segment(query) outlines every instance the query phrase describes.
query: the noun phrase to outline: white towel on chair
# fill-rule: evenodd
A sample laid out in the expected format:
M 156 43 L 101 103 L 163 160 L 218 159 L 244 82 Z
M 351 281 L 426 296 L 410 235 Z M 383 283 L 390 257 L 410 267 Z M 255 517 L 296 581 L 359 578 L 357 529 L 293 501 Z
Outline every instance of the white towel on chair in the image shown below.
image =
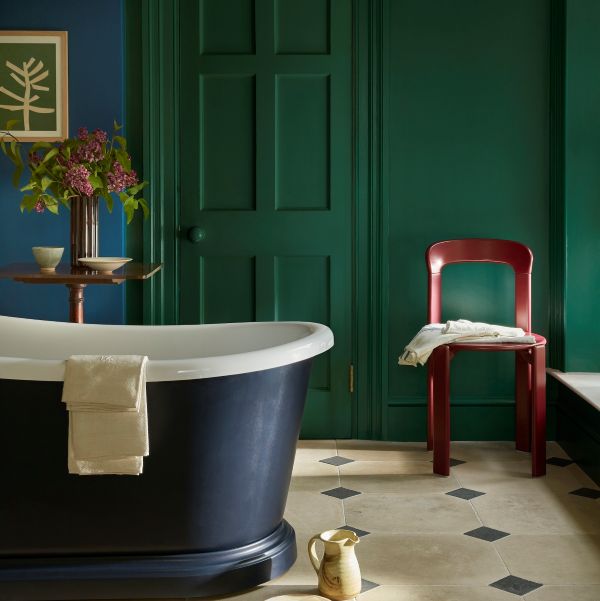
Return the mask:
M 522 337 L 526 335 L 524 330 L 520 328 L 503 326 L 494 324 L 490 324 L 482 322 L 474 322 L 464 319 L 460 319 L 455 321 L 448 320 L 442 332 L 444 334 L 459 334 L 465 336 Z
M 143 457 L 149 454 L 146 390 L 146 374 L 147 356 L 73 356 L 67 361 L 62 401 L 66 403 L 69 414 L 68 466 L 70 473 L 85 475 L 118 474 L 139 475 L 143 468 Z
M 467 320 L 459 320 L 454 322 L 450 321 L 445 324 L 437 323 L 425 325 L 405 348 L 398 361 L 398 365 L 408 365 L 415 366 L 419 364 L 424 365 L 435 348 L 442 345 L 456 342 L 465 343 L 503 343 L 507 342 L 531 344 L 535 343 L 535 337 L 531 335 L 526 335 L 524 331 L 519 328 L 511 328 L 489 324 L 468 322 Z M 448 324 L 459 324 L 450 326 L 451 330 L 457 329 L 463 332 L 454 331 L 447 333 Z M 476 325 L 470 332 L 465 331 L 470 327 L 466 324 Z M 517 335 L 509 335 L 513 331 Z

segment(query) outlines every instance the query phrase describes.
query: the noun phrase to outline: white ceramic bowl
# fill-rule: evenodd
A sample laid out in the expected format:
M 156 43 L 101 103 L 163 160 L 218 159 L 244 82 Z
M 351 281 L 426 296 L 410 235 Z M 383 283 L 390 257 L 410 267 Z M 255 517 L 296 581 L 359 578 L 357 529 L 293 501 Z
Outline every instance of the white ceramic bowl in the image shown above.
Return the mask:
M 131 258 L 119 257 L 89 257 L 85 258 L 79 258 L 77 262 L 89 268 L 97 271 L 101 273 L 110 273 L 126 264 L 132 260 Z
M 38 247 L 32 247 L 32 252 L 36 262 L 39 266 L 41 272 L 54 272 L 62 257 L 64 251 L 64 247 L 44 247 L 40 246 Z

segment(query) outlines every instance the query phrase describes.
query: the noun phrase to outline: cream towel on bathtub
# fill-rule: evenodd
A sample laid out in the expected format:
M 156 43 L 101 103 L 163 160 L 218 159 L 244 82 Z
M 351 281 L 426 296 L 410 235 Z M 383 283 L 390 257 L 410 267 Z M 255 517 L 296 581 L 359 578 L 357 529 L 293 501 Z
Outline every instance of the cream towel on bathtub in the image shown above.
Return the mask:
M 68 464 L 70 473 L 84 475 L 118 474 L 139 475 L 143 469 L 143 457 L 149 454 L 146 394 L 146 374 L 147 356 L 104 356 L 82 355 L 70 357 L 66 365 L 62 400 L 66 403 L 69 414 Z

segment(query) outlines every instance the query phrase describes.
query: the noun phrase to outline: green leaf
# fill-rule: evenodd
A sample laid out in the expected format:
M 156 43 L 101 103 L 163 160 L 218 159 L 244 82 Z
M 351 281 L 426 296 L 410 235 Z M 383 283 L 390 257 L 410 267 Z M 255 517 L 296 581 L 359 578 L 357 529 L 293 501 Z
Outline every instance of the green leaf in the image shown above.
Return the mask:
M 122 130 L 122 125 L 119 125 L 115 119 L 113 122 L 113 127 L 115 132 L 120 130 L 121 128 Z
M 29 190 L 33 190 L 36 185 L 36 182 L 31 182 L 19 189 L 22 192 Z
M 128 189 L 129 194 L 133 196 L 143 189 L 145 185 L 145 182 L 142 182 L 138 184 L 129 188 Z
M 115 154 L 118 161 L 124 169 L 128 172 L 131 170 L 131 162 L 129 158 L 128 154 L 121 149 L 115 149 Z
M 97 190 L 103 188 L 104 186 L 102 179 L 96 174 L 91 174 L 88 178 L 89 181 L 95 190 Z
M 125 152 L 127 147 L 127 143 L 125 138 L 121 136 L 115 135 L 113 138 L 114 141 L 119 143 L 120 146 Z
M 37 197 L 34 195 L 25 195 L 22 200 L 20 204 L 21 212 L 25 210 L 29 212 L 34 208 L 37 202 Z
M 53 181 L 50 177 L 46 176 L 43 176 L 41 181 L 41 185 L 42 191 L 44 191 L 45 192 L 47 188 L 51 185 Z
M 46 163 L 57 155 L 59 151 L 58 148 L 54 147 L 55 148 L 50 149 L 45 155 L 42 161 L 42 163 Z
M 53 147 L 51 143 L 42 141 L 33 144 L 31 148 L 31 152 L 35 152 L 38 150 L 45 149 L 49 149 Z
M 15 129 L 15 126 L 21 121 L 18 119 L 12 119 L 7 121 L 5 126 L 6 130 L 10 130 L 8 131 Z
M 59 213 L 59 207 L 57 202 L 56 201 L 52 203 L 46 203 L 46 208 L 52 213 L 58 215 Z
M 23 171 L 23 166 L 21 165 L 17 165 L 14 172 L 13 171 L 12 180 L 12 185 L 16 188 L 18 188 L 19 184 Z
M 140 205 L 142 208 L 144 216 L 145 219 L 149 217 L 150 212 L 149 207 L 145 199 L 143 198 L 139 198 L 138 201 Z
M 124 210 L 127 217 L 126 221 L 127 225 L 132 221 L 134 216 L 135 210 L 132 205 L 128 204 L 127 204 L 125 205 L 124 206 Z

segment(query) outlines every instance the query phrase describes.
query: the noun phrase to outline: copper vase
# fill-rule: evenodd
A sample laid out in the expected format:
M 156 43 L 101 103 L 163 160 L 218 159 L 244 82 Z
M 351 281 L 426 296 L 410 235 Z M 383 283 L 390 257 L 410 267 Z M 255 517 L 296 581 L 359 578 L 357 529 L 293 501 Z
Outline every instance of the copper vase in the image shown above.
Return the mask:
M 99 249 L 98 238 L 98 230 L 99 200 L 97 196 L 88 197 L 82 196 L 71 199 L 70 243 L 71 255 L 71 267 L 79 267 L 78 258 L 94 257 L 98 256 Z

